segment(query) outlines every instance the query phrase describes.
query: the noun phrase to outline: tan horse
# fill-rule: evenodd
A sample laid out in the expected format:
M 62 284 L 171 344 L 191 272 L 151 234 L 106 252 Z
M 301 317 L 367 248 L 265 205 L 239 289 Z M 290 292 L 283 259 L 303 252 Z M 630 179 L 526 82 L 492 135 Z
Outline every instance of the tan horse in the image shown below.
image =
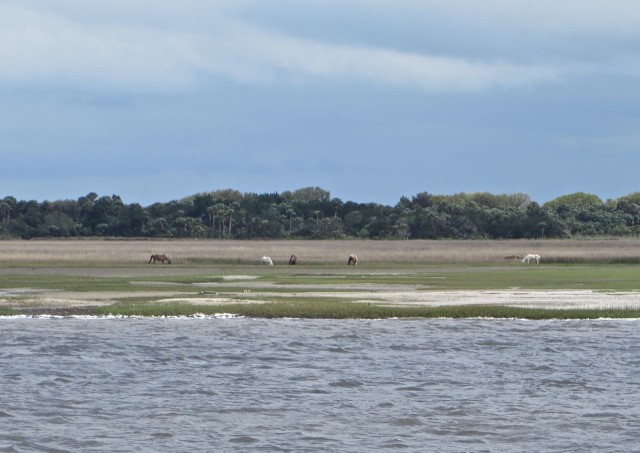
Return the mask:
M 297 256 L 295 255 L 291 255 L 289 262 L 289 265 L 296 265 L 297 263 Z
M 357 266 L 358 262 L 358 258 L 357 255 L 353 254 L 351 254 L 348 259 L 348 265 L 352 265 Z
M 166 260 L 168 264 L 171 264 L 171 258 L 163 254 L 152 254 L 148 263 L 149 264 L 154 263 L 155 265 L 156 261 L 160 261 L 163 265 L 164 264 Z

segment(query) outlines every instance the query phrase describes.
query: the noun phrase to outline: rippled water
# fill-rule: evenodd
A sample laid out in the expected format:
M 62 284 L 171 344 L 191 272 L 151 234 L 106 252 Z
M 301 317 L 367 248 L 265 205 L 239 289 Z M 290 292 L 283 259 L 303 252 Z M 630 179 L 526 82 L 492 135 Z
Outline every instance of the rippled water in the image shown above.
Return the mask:
M 638 348 L 640 321 L 400 320 L 358 321 L 230 319 L 60 319 L 0 318 L 0 451 L 352 451 L 403 450 L 512 451 L 545 450 L 582 451 L 637 450 L 640 427 L 640 355 Z

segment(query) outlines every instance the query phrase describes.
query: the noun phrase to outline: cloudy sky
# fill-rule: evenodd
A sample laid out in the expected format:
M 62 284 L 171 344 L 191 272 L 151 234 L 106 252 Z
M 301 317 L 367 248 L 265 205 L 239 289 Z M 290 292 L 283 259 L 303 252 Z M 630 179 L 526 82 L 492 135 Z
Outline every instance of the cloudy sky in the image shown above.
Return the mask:
M 180 0 L 36 0 L 0 1 L 0 198 L 11 194 L 20 200 L 76 199 L 91 192 L 120 195 L 126 203 L 165 202 L 197 193 L 229 188 L 244 192 L 271 193 L 317 185 L 343 200 L 394 205 L 402 197 L 419 193 L 450 194 L 461 192 L 524 193 L 540 203 L 581 190 L 609 200 L 640 190 L 640 3 L 636 0 L 340 0 Z

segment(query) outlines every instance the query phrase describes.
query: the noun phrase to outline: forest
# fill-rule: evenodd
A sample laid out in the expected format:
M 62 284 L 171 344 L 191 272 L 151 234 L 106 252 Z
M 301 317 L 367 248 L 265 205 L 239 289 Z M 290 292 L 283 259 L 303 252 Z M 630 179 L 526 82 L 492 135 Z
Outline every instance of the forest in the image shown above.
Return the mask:
M 92 192 L 75 200 L 42 201 L 18 200 L 11 195 L 0 199 L 0 239 L 111 237 L 128 238 L 191 238 L 214 239 L 330 239 L 351 238 L 374 239 L 492 239 L 557 238 L 609 236 L 638 236 L 640 211 L 640 191 L 606 202 L 595 195 L 582 192 L 561 196 L 541 205 L 525 194 L 462 193 L 451 195 L 436 195 L 424 192 L 411 197 L 402 197 L 395 206 L 347 201 L 331 197 L 330 192 L 318 187 L 308 187 L 281 193 L 244 193 L 231 189 L 202 193 L 165 203 L 157 202 L 145 207 L 137 203 L 127 204 L 118 195 L 102 196 Z

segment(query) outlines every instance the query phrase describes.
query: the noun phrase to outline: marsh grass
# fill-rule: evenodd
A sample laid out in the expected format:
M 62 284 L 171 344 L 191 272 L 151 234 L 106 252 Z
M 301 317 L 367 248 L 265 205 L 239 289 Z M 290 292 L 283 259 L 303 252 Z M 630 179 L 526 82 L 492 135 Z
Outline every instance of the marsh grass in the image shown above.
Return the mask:
M 332 265 L 346 265 L 348 254 L 355 253 L 360 257 L 360 266 L 394 263 L 502 263 L 505 256 L 514 255 L 525 256 L 528 252 L 541 254 L 543 263 L 610 263 L 633 264 L 640 263 L 640 240 L 631 238 L 613 239 L 556 240 L 468 240 L 463 241 L 447 240 L 430 241 L 426 240 L 401 241 L 341 240 L 303 241 L 299 240 L 255 241 L 193 240 L 18 240 L 0 241 L 0 266 L 33 265 L 43 266 L 47 265 L 88 266 L 102 267 L 124 265 L 147 265 L 150 255 L 154 253 L 162 253 L 172 256 L 173 265 L 206 266 L 217 264 L 222 265 L 258 265 L 261 256 L 271 256 L 276 265 L 286 265 L 291 254 L 297 254 L 301 266 Z M 509 262 L 519 266 L 520 262 Z
M 640 290 L 640 269 L 634 265 L 616 265 L 598 264 L 578 265 L 502 266 L 472 265 L 425 265 L 418 268 L 411 264 L 371 268 L 363 266 L 356 270 L 352 268 L 323 267 L 297 268 L 293 273 L 291 267 L 270 268 L 262 267 L 215 267 L 214 273 L 208 274 L 197 268 L 193 274 L 168 274 L 164 272 L 151 276 L 110 276 L 109 271 L 103 276 L 86 276 L 73 269 L 52 274 L 31 272 L 29 268 L 19 272 L 0 274 L 0 289 L 17 288 L 52 289 L 78 292 L 99 291 L 165 291 L 169 293 L 177 291 L 197 293 L 205 291 L 228 292 L 240 292 L 257 288 L 264 293 L 319 291 L 338 291 L 346 292 L 369 286 L 384 285 L 401 287 L 408 286 L 424 291 L 439 290 L 495 290 L 516 288 L 539 290 L 573 289 L 613 291 L 629 291 Z M 225 278 L 241 271 L 249 278 L 240 280 Z
M 341 274 L 339 269 L 332 267 L 322 268 L 322 273 L 316 273 L 317 269 L 310 269 L 308 273 L 299 268 L 295 273 L 288 272 L 291 268 L 284 268 L 285 272 L 273 272 L 261 273 L 265 268 L 248 269 L 252 278 L 248 280 L 229 280 L 223 275 L 209 275 L 200 273 L 187 275 L 166 275 L 137 278 L 135 288 L 176 290 L 175 285 L 185 285 L 179 290 L 230 292 L 241 292 L 254 284 L 262 285 L 259 292 L 284 292 L 288 286 L 295 287 L 295 292 L 316 291 L 349 291 L 350 284 L 358 287 L 371 285 L 410 286 L 425 290 L 494 290 L 518 288 L 543 290 L 564 289 L 574 289 L 616 291 L 640 290 L 640 269 L 631 265 L 583 265 L 511 266 L 479 266 L 459 265 L 439 266 L 431 265 L 418 268 L 399 266 L 380 268 L 380 272 L 362 268 Z M 49 277 L 43 276 L 38 282 L 38 287 L 46 288 L 50 281 L 61 287 L 71 286 L 77 290 L 120 288 L 132 289 L 128 277 L 104 278 Z M 24 277 L 13 276 L 15 287 L 24 282 Z M 229 267 L 227 272 L 238 272 L 238 267 Z
M 147 286 L 143 284 L 131 284 L 130 279 L 121 277 L 92 277 L 52 275 L 2 275 L 0 278 L 0 289 L 17 288 L 24 288 L 54 290 L 77 292 L 84 292 L 107 291 L 111 292 L 126 291 L 147 291 L 151 288 L 157 291 L 167 290 L 168 291 L 175 291 L 176 287 L 172 284 Z M 158 279 L 149 279 L 148 282 L 158 281 Z M 191 289 L 196 292 L 196 287 Z
M 617 309 L 542 309 L 483 305 L 471 305 L 428 307 L 389 307 L 366 304 L 354 304 L 338 300 L 323 300 L 321 301 L 283 301 L 261 304 L 212 305 L 168 304 L 138 304 L 91 308 L 87 313 L 100 316 L 137 316 L 150 317 L 213 315 L 224 313 L 232 313 L 239 316 L 262 318 L 338 319 L 377 319 L 400 318 L 488 318 L 541 320 L 556 319 L 563 319 L 640 318 L 640 310 L 636 309 L 621 310 Z
M 8 308 L 2 307 L 0 307 L 0 316 L 15 316 L 16 314 L 16 310 Z
M 355 273 L 341 275 L 328 273 L 324 274 L 300 274 L 292 275 L 278 274 L 261 276 L 261 281 L 270 281 L 283 285 L 307 285 L 331 287 L 353 284 L 364 285 L 408 285 L 427 290 L 491 290 L 519 288 L 544 290 L 561 289 L 580 289 L 622 291 L 640 290 L 640 268 L 630 265 L 621 265 L 591 264 L 585 265 L 508 266 L 472 266 L 466 265 L 426 266 L 417 270 L 412 267 L 407 269 L 403 267 L 387 268 L 387 272 Z

